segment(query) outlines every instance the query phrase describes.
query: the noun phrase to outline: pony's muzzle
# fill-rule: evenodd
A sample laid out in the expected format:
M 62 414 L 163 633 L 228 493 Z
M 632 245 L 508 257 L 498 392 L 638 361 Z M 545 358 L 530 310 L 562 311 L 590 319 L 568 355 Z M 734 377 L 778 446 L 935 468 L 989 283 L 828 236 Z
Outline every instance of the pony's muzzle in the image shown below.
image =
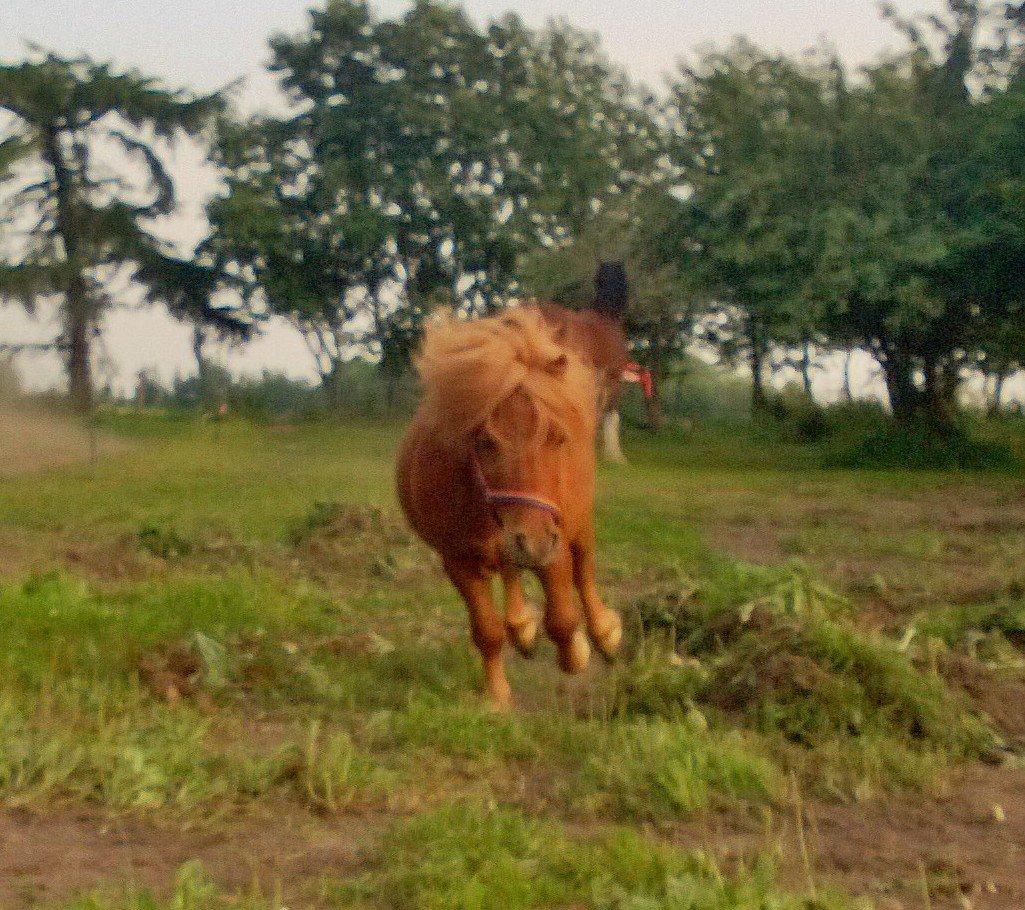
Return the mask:
M 518 522 L 514 525 L 503 527 L 502 550 L 506 560 L 516 568 L 530 570 L 540 570 L 551 564 L 554 559 L 561 541 L 561 533 L 552 521 L 537 522 L 538 527 L 529 527 Z

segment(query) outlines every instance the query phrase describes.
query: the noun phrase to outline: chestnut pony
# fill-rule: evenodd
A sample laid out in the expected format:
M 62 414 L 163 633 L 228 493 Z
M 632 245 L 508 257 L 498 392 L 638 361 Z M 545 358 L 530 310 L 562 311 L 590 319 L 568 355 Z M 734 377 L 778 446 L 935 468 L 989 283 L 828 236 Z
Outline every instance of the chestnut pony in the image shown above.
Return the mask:
M 596 586 L 593 512 L 597 391 L 594 371 L 573 351 L 558 344 L 551 326 L 536 308 L 523 306 L 496 317 L 466 322 L 441 318 L 428 326 L 417 365 L 424 388 L 424 399 L 400 447 L 396 474 L 401 505 L 415 532 L 440 554 L 446 573 L 467 604 L 474 641 L 482 656 L 488 696 L 494 708 L 508 709 L 512 694 L 506 677 L 503 650 L 507 637 L 525 656 L 532 653 L 538 634 L 539 617 L 523 596 L 521 571 L 536 572 L 545 593 L 544 628 L 557 647 L 560 667 L 571 674 L 585 669 L 590 659 L 589 638 L 607 659 L 615 655 L 622 637 L 621 617 L 603 603 Z M 496 608 L 491 583 L 497 574 L 504 587 L 504 617 Z

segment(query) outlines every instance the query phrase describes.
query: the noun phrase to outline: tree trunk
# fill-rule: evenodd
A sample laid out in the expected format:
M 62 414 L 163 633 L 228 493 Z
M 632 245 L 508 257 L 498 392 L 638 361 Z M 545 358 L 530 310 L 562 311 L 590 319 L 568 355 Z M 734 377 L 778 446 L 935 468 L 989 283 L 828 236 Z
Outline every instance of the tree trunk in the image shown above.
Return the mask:
M 988 411 L 989 416 L 996 417 L 1002 413 L 1003 409 L 1003 394 L 1008 372 L 1004 370 L 999 370 L 993 374 L 993 386 Z
M 192 346 L 192 352 L 196 362 L 197 374 L 197 382 L 200 405 L 208 404 L 212 402 L 208 380 L 208 372 L 204 349 L 206 339 L 202 329 L 199 325 L 193 327 Z
M 762 413 L 767 409 L 768 401 L 764 382 L 765 350 L 760 340 L 752 334 L 749 340 L 749 353 L 752 382 L 752 388 L 751 407 L 754 414 Z
M 923 388 L 918 397 L 919 410 L 922 416 L 937 426 L 946 427 L 952 423 L 956 409 L 956 392 L 959 381 L 956 365 L 940 362 L 928 357 L 923 365 Z
M 70 397 L 75 410 L 84 413 L 90 413 L 93 405 L 90 341 L 91 321 L 88 314 L 88 304 L 81 283 L 70 280 L 67 294 L 66 333 L 68 337 L 67 368 L 68 372 Z
M 666 345 L 661 337 L 657 335 L 650 362 L 651 366 L 649 370 L 651 395 L 645 397 L 645 404 L 650 428 L 655 431 L 661 430 L 665 424 L 665 418 L 662 406 L 661 386 L 665 370 L 666 352 Z
M 814 393 L 811 374 L 812 359 L 811 356 L 811 345 L 809 340 L 805 338 L 802 343 L 802 353 L 800 363 L 800 369 L 804 391 L 809 400 L 814 401 Z
M 64 248 L 66 272 L 65 299 L 65 332 L 67 348 L 67 367 L 71 402 L 77 411 L 87 413 L 92 409 L 93 399 L 91 368 L 91 335 L 93 315 L 84 274 L 84 264 L 81 257 L 80 240 L 72 174 L 64 158 L 57 129 L 49 128 L 43 132 L 43 157 L 53 170 L 56 192 L 56 229 Z
M 895 418 L 903 420 L 912 418 L 918 413 L 920 394 L 914 383 L 912 364 L 898 352 L 888 352 L 881 360 L 891 411 Z
M 851 362 L 853 353 L 849 348 L 845 353 L 844 357 L 843 374 L 842 394 L 845 401 L 849 403 L 853 401 L 853 396 L 851 384 Z
M 661 372 L 658 367 L 651 369 L 651 395 L 645 398 L 649 426 L 656 432 L 665 426 L 665 416 L 663 410 L 660 390 L 661 382 Z
M 601 425 L 602 433 L 602 453 L 604 460 L 613 463 L 624 464 L 626 459 L 621 446 L 621 418 L 618 407 L 614 406 L 602 415 Z

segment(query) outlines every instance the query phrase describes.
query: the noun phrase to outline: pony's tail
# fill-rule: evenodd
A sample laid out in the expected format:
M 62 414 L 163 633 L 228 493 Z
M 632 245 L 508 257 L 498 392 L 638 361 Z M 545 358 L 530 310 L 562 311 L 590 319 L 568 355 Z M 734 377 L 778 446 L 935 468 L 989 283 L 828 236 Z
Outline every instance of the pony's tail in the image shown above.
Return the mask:
M 628 301 L 629 289 L 625 266 L 620 260 L 613 262 L 600 262 L 595 280 L 595 298 L 591 308 L 602 315 L 622 322 Z

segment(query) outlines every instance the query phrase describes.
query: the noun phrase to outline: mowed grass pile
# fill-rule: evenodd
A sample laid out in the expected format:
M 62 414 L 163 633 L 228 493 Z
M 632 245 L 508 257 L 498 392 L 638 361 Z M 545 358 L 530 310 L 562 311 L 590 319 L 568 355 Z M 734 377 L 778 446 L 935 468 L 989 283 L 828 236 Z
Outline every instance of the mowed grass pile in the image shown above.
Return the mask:
M 282 805 L 315 815 L 374 813 L 384 834 L 364 845 L 365 868 L 354 880 L 312 875 L 307 891 L 320 906 L 523 907 L 839 908 L 852 905 L 817 888 L 815 897 L 782 886 L 760 850 L 723 872 L 715 857 L 674 847 L 646 826 L 676 824 L 715 810 L 752 820 L 790 813 L 795 788 L 833 798 L 868 798 L 886 789 L 935 787 L 952 764 L 998 753 L 1001 743 L 986 721 L 923 657 L 915 642 L 864 630 L 853 608 L 804 567 L 758 568 L 709 551 L 687 513 L 689 491 L 707 481 L 684 470 L 685 451 L 639 449 L 631 466 L 604 474 L 598 524 L 604 587 L 629 624 L 629 651 L 614 670 L 596 669 L 566 690 L 546 650 L 532 663 L 509 657 L 521 709 L 509 717 L 492 717 L 477 699 L 479 670 L 461 604 L 444 582 L 433 557 L 405 531 L 391 493 L 391 457 L 399 428 L 355 423 L 278 427 L 114 417 L 104 431 L 125 441 L 118 458 L 9 481 L 0 490 L 1 532 L 9 553 L 0 584 L 0 799 L 42 813 L 70 804 L 190 825 L 221 824 L 261 806 Z M 277 906 L 273 881 L 244 894 L 223 891 L 195 864 L 182 868 L 170 898 L 113 883 L 66 906 L 86 908 Z M 984 614 L 1013 635 L 1011 610 Z
M 831 795 L 861 797 L 892 786 L 925 786 L 937 783 L 937 773 L 952 761 L 999 757 L 1004 743 L 985 719 L 934 670 L 930 670 L 912 644 L 863 628 L 850 605 L 797 563 L 774 570 L 715 560 L 716 569 L 698 579 L 667 568 L 633 599 L 631 615 L 635 629 L 634 658 L 617 675 L 614 704 L 618 715 L 659 717 L 729 728 L 736 725 L 756 731 L 771 742 L 792 747 L 784 750 L 793 767 L 812 766 L 811 787 Z

